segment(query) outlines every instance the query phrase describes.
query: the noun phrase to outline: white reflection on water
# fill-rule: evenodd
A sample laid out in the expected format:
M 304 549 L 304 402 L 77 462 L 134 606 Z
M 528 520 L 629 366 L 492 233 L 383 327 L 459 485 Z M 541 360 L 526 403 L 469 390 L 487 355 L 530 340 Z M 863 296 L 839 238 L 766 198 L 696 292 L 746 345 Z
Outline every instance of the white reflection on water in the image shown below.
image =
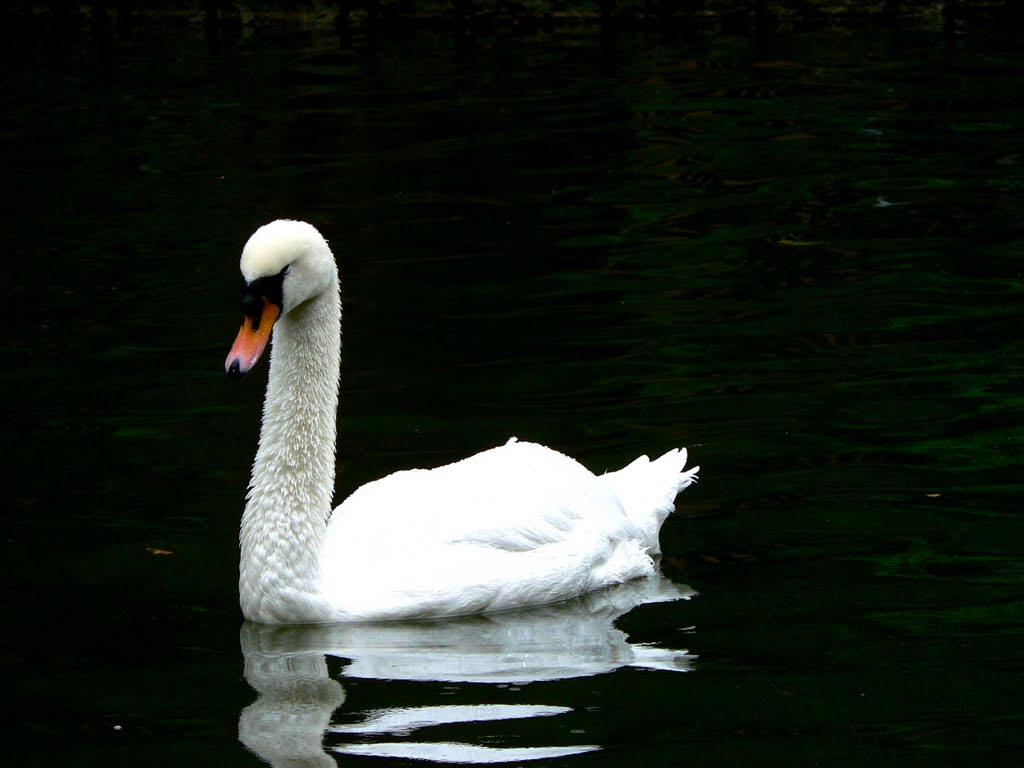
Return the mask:
M 409 735 L 415 730 L 443 724 L 477 723 L 552 716 L 571 712 L 572 708 L 555 706 L 486 704 L 462 706 L 432 706 L 381 710 L 359 723 L 331 726 L 332 733 Z M 333 747 L 333 751 L 345 754 L 399 757 L 454 763 L 499 763 L 560 757 L 598 750 L 596 745 L 524 747 L 494 747 L 452 742 L 426 742 L 405 741 L 346 744 Z
M 658 576 L 592 594 L 573 602 L 511 612 L 435 621 L 283 627 L 243 624 L 240 636 L 247 680 L 259 697 L 241 712 L 238 738 L 251 750 L 271 765 L 332 767 L 334 760 L 323 747 L 325 733 L 352 741 L 330 746 L 333 752 L 457 763 L 505 763 L 565 756 L 600 749 L 597 744 L 502 746 L 431 739 L 431 728 L 441 737 L 448 725 L 557 717 L 573 710 L 553 703 L 486 704 L 380 708 L 367 712 L 360 722 L 331 725 L 331 715 L 346 699 L 341 684 L 329 677 L 326 655 L 351 660 L 342 673 L 344 677 L 396 681 L 433 681 L 449 683 L 521 684 L 591 676 L 628 666 L 687 672 L 694 658 L 685 651 L 629 643 L 627 634 L 614 627 L 614 620 L 640 604 L 691 598 L 693 591 Z
M 330 726 L 330 730 L 334 733 L 383 734 L 406 735 L 417 729 L 446 723 L 477 722 L 549 716 L 570 712 L 572 708 L 553 706 L 484 704 L 486 705 L 458 705 L 387 709 L 374 713 L 360 723 Z
M 456 743 L 441 742 L 421 744 L 405 742 L 401 743 L 357 744 L 334 748 L 337 752 L 354 755 L 413 759 L 447 763 L 497 763 L 518 762 L 558 757 L 564 757 L 598 750 L 599 747 L 592 745 L 568 747 L 554 747 L 498 748 Z

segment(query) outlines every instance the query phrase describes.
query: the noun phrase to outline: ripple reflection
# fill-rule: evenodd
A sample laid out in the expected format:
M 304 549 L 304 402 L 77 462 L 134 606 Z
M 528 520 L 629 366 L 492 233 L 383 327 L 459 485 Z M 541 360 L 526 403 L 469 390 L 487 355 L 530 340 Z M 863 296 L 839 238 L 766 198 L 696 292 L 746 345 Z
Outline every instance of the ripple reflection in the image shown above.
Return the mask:
M 613 621 L 638 605 L 691 598 L 693 591 L 660 576 L 625 584 L 569 603 L 511 612 L 437 621 L 285 627 L 273 627 L 244 623 L 240 637 L 246 679 L 259 696 L 239 716 L 239 738 L 245 746 L 271 765 L 330 766 L 335 762 L 328 752 L 455 763 L 508 763 L 567 756 L 599 750 L 600 744 L 524 743 L 527 729 L 501 726 L 505 723 L 570 717 L 576 710 L 562 704 L 535 701 L 408 706 L 377 705 L 365 708 L 356 722 L 332 723 L 330 718 L 346 699 L 343 687 L 329 675 L 327 656 L 348 660 L 341 676 L 353 679 L 388 681 L 399 687 L 403 682 L 473 683 L 472 696 L 508 697 L 511 685 L 593 676 L 629 666 L 674 671 L 689 671 L 694 657 L 686 651 L 632 643 Z M 474 736 L 474 728 L 493 723 L 485 736 Z M 549 741 L 565 740 L 564 729 L 555 729 Z M 440 688 L 426 689 L 431 698 L 446 693 Z

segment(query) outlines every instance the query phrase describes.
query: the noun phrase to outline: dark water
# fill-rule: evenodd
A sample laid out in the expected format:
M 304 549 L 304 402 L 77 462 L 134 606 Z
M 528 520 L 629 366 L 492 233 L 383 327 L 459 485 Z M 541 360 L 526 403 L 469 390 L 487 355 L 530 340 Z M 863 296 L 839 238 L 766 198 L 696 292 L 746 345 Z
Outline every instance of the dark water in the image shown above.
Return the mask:
M 208 45 L 197 31 L 141 29 L 128 39 L 52 38 L 10 29 L 3 51 L 5 365 L 4 668 L 12 765 L 259 765 L 262 758 L 298 766 L 547 760 L 553 765 L 1009 765 L 1022 758 L 1024 586 L 1021 504 L 1024 211 L 1024 70 L 1017 41 L 993 29 L 963 27 L 952 37 L 927 27 L 694 36 L 501 31 L 461 43 L 444 34 L 397 32 L 344 47 L 330 33 L 261 31 Z M 257 434 L 265 370 L 237 385 L 222 376 L 222 359 L 237 327 L 237 253 L 255 226 L 282 215 L 314 221 L 340 252 L 345 310 L 338 496 L 400 467 L 440 464 L 515 436 L 547 442 L 600 471 L 682 444 L 705 469 L 663 531 L 663 580 L 528 614 L 384 628 L 269 631 L 242 624 L 236 601 L 236 531 Z

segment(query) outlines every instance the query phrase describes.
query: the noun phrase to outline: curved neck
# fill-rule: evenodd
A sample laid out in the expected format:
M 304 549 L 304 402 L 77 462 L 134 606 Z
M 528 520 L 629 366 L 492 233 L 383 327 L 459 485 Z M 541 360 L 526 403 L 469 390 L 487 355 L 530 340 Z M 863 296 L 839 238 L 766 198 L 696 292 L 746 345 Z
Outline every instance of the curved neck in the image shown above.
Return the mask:
M 340 301 L 336 276 L 330 289 L 283 315 L 274 328 L 269 376 L 261 432 L 240 533 L 240 602 L 245 618 L 262 622 L 311 621 L 323 610 L 320 594 L 320 559 L 334 488 L 337 407 L 340 364 Z

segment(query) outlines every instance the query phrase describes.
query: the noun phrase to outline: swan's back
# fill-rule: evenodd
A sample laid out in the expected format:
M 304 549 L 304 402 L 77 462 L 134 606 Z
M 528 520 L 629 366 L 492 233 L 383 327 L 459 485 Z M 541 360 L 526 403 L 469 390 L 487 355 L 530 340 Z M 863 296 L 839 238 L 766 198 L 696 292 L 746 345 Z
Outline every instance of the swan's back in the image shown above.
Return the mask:
M 323 561 L 325 590 L 334 593 L 333 600 L 351 604 L 356 612 L 368 612 L 375 618 L 470 613 L 559 600 L 653 572 L 648 539 L 627 513 L 611 485 L 574 460 L 542 445 L 514 441 L 438 469 L 401 471 L 362 487 L 337 508 L 329 521 Z
M 341 545 L 334 535 L 349 537 L 358 530 L 360 542 L 394 543 L 398 539 L 422 546 L 461 543 L 478 544 L 509 551 L 522 551 L 562 540 L 584 521 L 591 530 L 601 528 L 615 534 L 628 521 L 618 500 L 610 488 L 575 460 L 539 444 L 513 441 L 437 469 L 416 469 L 397 472 L 359 488 L 335 510 L 328 527 L 328 549 Z

